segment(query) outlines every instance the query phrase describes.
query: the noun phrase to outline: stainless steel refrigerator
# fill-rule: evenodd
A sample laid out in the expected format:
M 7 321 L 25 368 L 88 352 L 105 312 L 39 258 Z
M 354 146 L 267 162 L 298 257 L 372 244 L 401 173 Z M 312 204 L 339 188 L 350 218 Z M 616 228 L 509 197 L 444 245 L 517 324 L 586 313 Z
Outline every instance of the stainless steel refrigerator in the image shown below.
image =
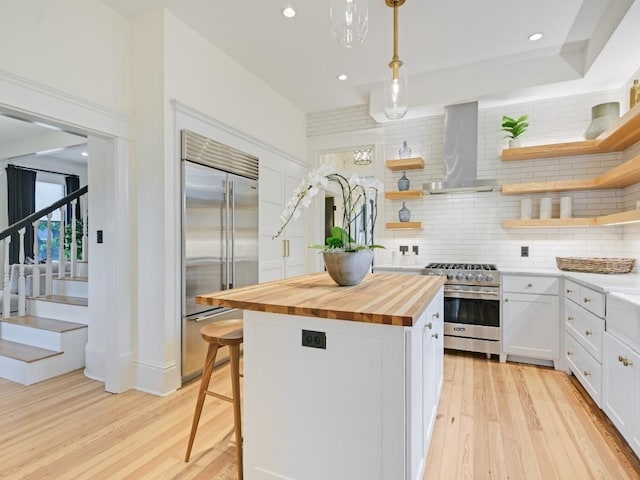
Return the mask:
M 183 382 L 201 374 L 208 345 L 201 337 L 199 331 L 206 324 L 225 319 L 242 317 L 241 311 L 195 304 L 196 295 L 250 285 L 258 282 L 258 159 L 189 131 L 184 130 L 182 134 L 182 252 L 182 376 Z M 221 350 L 219 361 L 223 361 L 227 354 Z

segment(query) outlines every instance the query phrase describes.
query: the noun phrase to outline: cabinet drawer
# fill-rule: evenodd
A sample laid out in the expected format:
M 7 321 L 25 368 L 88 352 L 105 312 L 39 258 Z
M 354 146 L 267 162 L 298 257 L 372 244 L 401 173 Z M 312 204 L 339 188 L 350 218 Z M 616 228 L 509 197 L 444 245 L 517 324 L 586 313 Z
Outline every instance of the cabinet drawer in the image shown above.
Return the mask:
M 580 305 L 589 311 L 600 317 L 605 317 L 605 297 L 604 293 L 595 290 L 586 286 L 581 285 L 569 280 L 565 280 L 564 285 L 565 285 L 564 292 L 565 298 L 569 298 L 577 304 Z
M 580 302 L 580 285 L 570 280 L 564 279 L 564 294 L 565 298 L 568 298 L 579 304 Z
M 565 341 L 565 357 L 571 370 L 598 406 L 601 407 L 602 377 L 602 365 L 582 347 L 571 334 L 568 330 Z
M 569 330 L 575 339 L 597 360 L 602 363 L 602 336 L 605 326 L 604 320 L 590 312 L 587 311 L 569 300 L 565 300 L 565 329 Z
M 504 275 L 502 278 L 502 287 L 504 292 L 543 294 L 558 295 L 558 286 L 559 282 L 557 277 L 531 276 L 526 276 Z

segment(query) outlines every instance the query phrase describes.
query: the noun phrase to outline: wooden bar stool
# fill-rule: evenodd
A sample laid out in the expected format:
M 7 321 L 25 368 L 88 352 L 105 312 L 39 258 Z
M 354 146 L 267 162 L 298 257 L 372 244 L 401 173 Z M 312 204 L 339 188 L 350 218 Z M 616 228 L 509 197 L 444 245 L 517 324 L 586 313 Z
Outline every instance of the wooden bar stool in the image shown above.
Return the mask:
M 219 399 L 231 402 L 233 406 L 238 470 L 238 479 L 243 480 L 241 409 L 239 360 L 240 354 L 240 346 L 243 342 L 243 321 L 238 319 L 231 319 L 212 323 L 203 327 L 200 332 L 202 337 L 209 345 L 202 376 L 193 419 L 190 436 L 185 458 L 185 462 L 189 461 L 190 456 L 206 395 L 210 395 Z M 229 347 L 230 359 L 230 368 L 232 388 L 232 397 L 225 396 L 208 389 L 218 349 L 225 346 Z

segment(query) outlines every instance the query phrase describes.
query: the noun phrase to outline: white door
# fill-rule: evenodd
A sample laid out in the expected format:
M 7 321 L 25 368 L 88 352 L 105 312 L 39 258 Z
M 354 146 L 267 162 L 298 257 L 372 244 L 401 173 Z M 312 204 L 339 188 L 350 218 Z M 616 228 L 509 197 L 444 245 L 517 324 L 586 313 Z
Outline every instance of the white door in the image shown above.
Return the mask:
M 503 348 L 505 353 L 533 358 L 556 360 L 559 355 L 559 328 L 558 297 L 549 295 L 534 295 L 510 293 L 505 293 L 503 301 Z
M 636 388 L 637 376 L 637 364 L 632 360 L 637 360 L 631 349 L 606 332 L 602 335 L 604 340 L 603 375 L 603 410 L 626 439 L 631 443 L 631 437 L 633 432 L 637 405 Z M 626 359 L 636 364 L 625 366 L 621 359 Z

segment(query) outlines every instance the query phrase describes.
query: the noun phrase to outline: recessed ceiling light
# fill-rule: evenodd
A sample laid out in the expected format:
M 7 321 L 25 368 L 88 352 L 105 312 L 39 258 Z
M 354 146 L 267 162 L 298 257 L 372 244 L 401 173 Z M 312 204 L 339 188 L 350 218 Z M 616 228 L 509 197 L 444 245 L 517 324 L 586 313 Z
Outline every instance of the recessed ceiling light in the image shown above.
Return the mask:
M 81 156 L 86 157 L 90 156 L 89 155 L 88 152 L 84 151 L 82 153 L 81 151 Z
M 537 32 L 528 36 L 528 40 L 534 42 L 532 41 L 537 41 L 543 38 L 544 34 L 541 32 Z
M 284 7 L 281 12 L 282 12 L 282 15 L 287 18 L 292 18 L 296 15 L 296 11 L 295 10 L 291 5 Z
M 337 77 L 338 80 L 343 81 L 347 80 L 348 76 L 345 74 L 339 74 Z

